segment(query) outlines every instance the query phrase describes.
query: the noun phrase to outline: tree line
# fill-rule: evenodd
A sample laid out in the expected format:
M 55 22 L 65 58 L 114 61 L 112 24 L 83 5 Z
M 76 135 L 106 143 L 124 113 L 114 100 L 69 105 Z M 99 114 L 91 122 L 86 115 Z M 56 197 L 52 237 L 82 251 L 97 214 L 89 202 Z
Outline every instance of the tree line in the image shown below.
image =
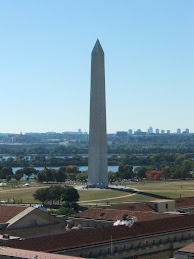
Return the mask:
M 48 157 L 44 155 L 36 155 L 31 157 L 27 156 L 19 156 L 14 158 L 10 157 L 7 160 L 2 158 L 0 161 L 0 166 L 5 167 L 43 167 L 64 166 L 72 165 L 81 166 L 88 166 L 88 157 L 77 155 L 71 157 L 67 157 L 63 158 L 50 156 Z M 179 154 L 162 153 L 160 154 L 136 155 L 126 155 L 128 154 L 120 155 L 115 154 L 108 157 L 108 165 L 121 165 L 128 164 L 141 166 L 142 165 L 148 166 L 150 165 L 154 165 L 155 163 L 159 163 L 163 166 L 164 163 L 168 163 L 172 160 L 175 160 Z M 192 159 L 192 154 L 181 154 L 179 155 L 184 155 L 188 160 Z
M 50 156 L 41 155 L 23 156 L 21 156 L 21 155 L 14 158 L 13 157 L 9 157 L 8 159 L 1 158 L 0 162 L 0 166 L 6 167 L 4 166 L 19 167 L 42 167 L 55 166 L 59 166 L 74 165 L 83 166 L 88 164 L 88 159 L 89 158 L 78 155 L 76 155 L 72 157 L 65 157 L 65 158 Z
M 147 171 L 162 171 L 161 177 L 167 179 L 183 179 L 192 177 L 194 168 L 194 161 L 189 155 L 173 154 L 153 154 L 155 155 L 141 156 L 142 157 L 124 155 L 120 157 L 115 155 L 110 157 L 114 164 L 116 161 L 119 165 L 118 172 L 114 173 L 109 172 L 109 181 L 119 181 L 125 179 L 132 179 L 135 177 L 140 179 L 148 177 L 149 174 L 145 175 Z M 35 169 L 30 167 L 26 167 L 17 170 L 14 175 L 11 167 L 4 167 L 0 166 L 0 178 L 9 180 L 13 178 L 20 180 L 25 174 L 28 178 L 34 174 L 38 182 L 63 182 L 67 180 L 76 180 L 87 181 L 87 171 L 83 172 L 79 172 L 77 165 L 69 165 L 67 166 L 61 166 L 58 170 L 46 167 L 42 170 L 38 171 Z M 139 165 L 140 167 L 136 168 L 134 173 L 133 170 L 133 165 Z
M 38 182 L 48 182 L 46 183 L 53 182 L 64 182 L 67 180 L 86 180 L 87 178 L 87 171 L 83 172 L 79 171 L 77 166 L 73 165 L 68 165 L 70 166 L 63 166 L 58 169 L 54 169 L 45 167 L 43 170 L 37 170 L 34 168 L 25 167 L 20 169 L 16 170 L 14 175 L 12 168 L 10 167 L 0 167 L 0 179 L 5 179 L 9 182 L 11 179 L 15 179 L 18 181 L 20 181 L 22 177 L 26 176 L 27 179 L 33 176 L 37 181 Z
M 172 134 L 168 135 L 149 135 L 141 136 L 134 135 L 123 137 L 112 136 L 108 135 L 108 154 L 120 154 L 134 155 L 141 154 L 143 155 L 161 153 L 189 153 L 194 154 L 194 134 L 183 135 L 183 134 Z M 23 156 L 39 155 L 60 156 L 64 156 L 82 154 L 88 154 L 88 139 L 78 139 L 80 138 L 79 134 L 74 136 L 71 136 L 73 140 L 72 143 L 69 139 L 69 146 L 56 145 L 55 147 L 36 146 L 30 147 L 24 147 L 18 148 L 5 146 L 0 148 L 0 154 L 8 155 Z M 75 142 L 76 140 L 76 144 L 72 144 Z

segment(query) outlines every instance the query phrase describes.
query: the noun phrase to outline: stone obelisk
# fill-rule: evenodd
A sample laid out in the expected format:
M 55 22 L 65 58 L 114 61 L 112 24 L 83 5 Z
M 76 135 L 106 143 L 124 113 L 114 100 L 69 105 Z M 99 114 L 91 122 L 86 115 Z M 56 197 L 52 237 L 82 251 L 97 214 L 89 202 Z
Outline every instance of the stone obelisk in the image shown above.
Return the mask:
M 104 56 L 104 52 L 98 39 L 92 51 L 91 64 L 91 81 L 90 104 L 90 118 L 89 141 L 89 145 L 88 168 L 88 187 L 95 188 L 108 188 L 108 181 L 107 158 L 107 144 L 106 121 L 106 111 L 105 88 L 105 77 Z

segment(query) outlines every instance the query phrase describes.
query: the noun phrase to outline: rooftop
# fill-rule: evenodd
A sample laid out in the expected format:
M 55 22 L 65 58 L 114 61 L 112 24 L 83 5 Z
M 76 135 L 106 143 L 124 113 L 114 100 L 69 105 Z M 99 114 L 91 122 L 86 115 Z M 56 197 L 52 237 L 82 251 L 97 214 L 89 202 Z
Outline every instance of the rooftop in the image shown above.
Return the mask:
M 159 199 L 157 200 L 153 200 L 148 202 L 159 203 L 160 203 L 172 201 L 174 200 L 164 199 Z
M 194 253 L 194 242 L 192 243 L 191 244 L 184 247 L 178 250 L 178 252 L 185 252 L 190 253 Z
M 17 256 L 17 258 L 35 258 L 36 255 L 38 259 L 77 259 L 81 257 L 77 257 L 64 255 L 50 254 L 42 252 L 33 251 L 27 250 L 17 249 L 6 247 L 0 247 L 0 255 Z
M 149 206 L 142 202 L 132 202 L 130 203 L 122 204 L 110 206 L 106 206 L 103 208 L 108 208 L 119 210 L 137 211 L 141 211 L 144 212 L 149 211 L 153 211 L 155 210 L 149 207 Z
M 114 221 L 121 220 L 124 218 L 129 217 L 127 218 L 136 217 L 138 222 L 154 220 L 164 218 L 175 217 L 180 214 L 173 214 L 160 213 L 149 211 L 144 212 L 140 211 L 122 210 L 112 209 L 112 207 L 109 208 L 111 209 L 105 208 L 107 209 L 101 208 L 95 208 L 83 211 L 73 216 L 73 218 L 79 218 L 92 219 L 101 220 Z
M 175 200 L 175 207 L 176 209 L 190 207 L 194 207 L 194 196 L 192 197 L 177 198 L 173 199 Z
M 0 223 L 5 223 L 20 213 L 26 209 L 28 208 L 24 206 L 8 205 L 0 205 Z
M 184 229 L 194 228 L 194 215 L 187 215 L 185 216 L 179 216 L 171 218 L 157 219 L 158 220 L 139 222 L 135 222 L 131 227 L 123 226 L 114 226 L 104 228 L 92 229 L 85 229 L 69 232 L 63 234 L 46 236 L 43 237 L 31 238 L 23 240 L 10 241 L 0 241 L 0 246 L 7 246 L 15 248 L 25 249 L 37 251 L 52 252 L 70 249 L 74 248 L 87 246 L 97 244 L 105 243 L 109 243 L 112 235 L 112 242 L 119 240 L 127 239 L 155 234 L 163 233 L 168 232 Z

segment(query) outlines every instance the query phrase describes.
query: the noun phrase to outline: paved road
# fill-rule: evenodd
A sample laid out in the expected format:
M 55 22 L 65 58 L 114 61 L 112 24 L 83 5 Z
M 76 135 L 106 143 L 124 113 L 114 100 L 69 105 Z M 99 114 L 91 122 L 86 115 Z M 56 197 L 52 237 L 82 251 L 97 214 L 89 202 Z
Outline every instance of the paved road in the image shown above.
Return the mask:
M 126 197 L 133 196 L 137 194 L 138 193 L 134 193 L 132 194 L 125 195 L 121 196 L 118 196 L 110 198 L 106 198 L 102 199 L 94 200 L 80 201 L 79 204 L 83 203 L 94 202 L 108 201 L 111 200 L 120 199 Z

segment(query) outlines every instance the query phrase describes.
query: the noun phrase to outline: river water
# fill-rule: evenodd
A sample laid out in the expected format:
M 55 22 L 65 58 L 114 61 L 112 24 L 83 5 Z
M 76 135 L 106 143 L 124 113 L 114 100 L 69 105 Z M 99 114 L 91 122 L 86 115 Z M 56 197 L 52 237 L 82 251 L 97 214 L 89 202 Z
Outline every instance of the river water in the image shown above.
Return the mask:
M 117 172 L 119 166 L 108 166 L 108 171 Z M 80 166 L 78 170 L 82 172 L 88 170 L 88 166 Z M 2 156 L 0 159 L 0 160 L 3 159 L 8 160 L 6 159 L 11 158 L 15 159 L 17 157 L 15 156 Z M 24 167 L 12 167 L 13 171 L 14 174 L 16 170 L 23 168 Z M 71 158 L 73 156 L 54 156 L 57 158 L 63 158 L 67 157 Z M 46 167 L 33 167 L 37 170 L 42 170 Z M 58 170 L 61 167 L 59 166 L 57 167 L 47 167 L 49 168 Z M 30 161 L 31 156 L 24 156 L 24 158 L 28 158 Z M 136 167 L 140 167 L 138 166 L 133 166 L 133 171 L 134 171 Z M 87 157 L 87 155 L 85 156 L 81 156 L 83 157 Z M 112 155 L 108 155 L 109 158 Z M 44 156 L 47 158 L 48 158 L 48 156 Z
M 117 172 L 119 167 L 120 166 L 108 166 L 108 171 Z M 88 166 L 80 166 L 78 170 L 82 172 L 88 170 Z M 22 167 L 12 167 L 13 171 L 14 174 L 16 170 L 24 168 Z M 33 167 L 37 170 L 44 170 L 45 167 Z M 49 168 L 58 170 L 60 168 L 59 166 L 57 167 L 47 167 Z M 136 167 L 140 167 L 138 166 L 133 166 L 133 171 L 134 171 Z

